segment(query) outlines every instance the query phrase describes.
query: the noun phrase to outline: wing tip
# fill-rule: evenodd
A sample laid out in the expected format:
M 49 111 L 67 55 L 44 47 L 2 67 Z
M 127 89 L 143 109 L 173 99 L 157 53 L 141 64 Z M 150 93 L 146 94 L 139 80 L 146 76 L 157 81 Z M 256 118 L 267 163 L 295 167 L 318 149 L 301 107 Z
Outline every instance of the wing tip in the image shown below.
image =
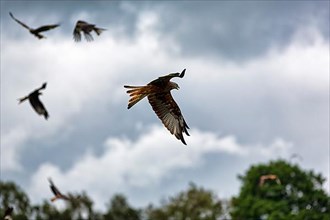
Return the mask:
M 182 78 L 183 78 L 185 74 L 186 68 L 180 73 L 179 77 Z

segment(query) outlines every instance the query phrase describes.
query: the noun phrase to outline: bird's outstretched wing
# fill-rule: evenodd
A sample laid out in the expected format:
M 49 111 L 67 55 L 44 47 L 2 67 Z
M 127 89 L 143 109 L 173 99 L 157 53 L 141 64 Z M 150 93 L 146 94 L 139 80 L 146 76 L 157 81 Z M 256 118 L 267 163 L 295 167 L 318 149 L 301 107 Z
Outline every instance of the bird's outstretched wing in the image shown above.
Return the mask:
M 162 86 L 166 84 L 174 77 L 176 77 L 183 78 L 185 74 L 186 69 L 185 69 L 180 73 L 171 73 L 167 75 L 163 76 L 162 76 L 154 80 L 147 84 L 150 85 L 157 85 Z
M 86 39 L 86 41 L 90 42 L 94 40 L 94 39 L 90 32 L 87 32 L 83 31 L 85 39 Z
M 74 41 L 78 42 L 81 41 L 81 35 L 80 30 L 76 27 L 73 32 L 73 35 Z
M 5 211 L 5 213 L 3 219 L 6 220 L 12 220 L 11 215 L 12 217 L 13 207 L 8 207 Z
M 45 119 L 47 120 L 49 116 L 49 115 L 45 107 L 41 101 L 40 102 L 39 95 L 39 91 L 45 89 L 47 85 L 46 81 L 45 83 L 43 83 L 41 87 L 32 92 L 29 96 L 29 100 L 32 106 L 36 112 L 40 115 L 44 115 Z
M 55 196 L 59 195 L 63 195 L 62 194 L 54 184 L 51 178 L 48 178 L 48 182 L 49 180 L 51 190 Z
M 11 12 L 9 12 L 9 14 L 11 17 L 13 19 L 18 23 L 24 27 L 25 28 L 29 30 L 33 30 L 31 28 L 22 22 L 15 18 Z
M 179 107 L 171 95 L 169 91 L 165 93 L 153 93 L 149 95 L 148 96 L 149 103 L 150 103 L 153 109 L 166 128 L 178 139 L 182 141 L 182 143 L 186 145 L 186 143 L 184 139 L 183 134 L 184 133 L 189 136 L 187 129 L 189 129 L 187 123 L 186 123 Z
M 60 26 L 59 24 L 56 24 L 52 25 L 45 25 L 38 28 L 34 30 L 34 31 L 38 33 L 50 30 L 56 28 Z
M 277 175 L 271 174 L 267 174 L 269 175 L 264 175 L 260 176 L 259 181 L 259 186 L 265 185 L 264 184 L 266 180 L 275 180 L 277 184 L 279 184 L 280 186 L 281 182 Z
M 44 115 L 44 116 L 46 120 L 48 119 L 49 115 L 46 109 L 41 101 L 40 102 L 39 95 L 31 95 L 29 99 L 32 106 L 36 112 L 40 115 Z

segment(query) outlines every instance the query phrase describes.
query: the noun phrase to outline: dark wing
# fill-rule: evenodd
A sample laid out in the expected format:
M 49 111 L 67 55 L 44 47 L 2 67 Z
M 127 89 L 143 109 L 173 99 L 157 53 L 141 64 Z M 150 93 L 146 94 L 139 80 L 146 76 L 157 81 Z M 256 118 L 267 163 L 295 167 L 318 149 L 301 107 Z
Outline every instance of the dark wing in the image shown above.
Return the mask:
M 77 25 L 79 24 L 77 24 L 74 29 L 73 33 L 73 37 L 76 42 L 82 41 L 81 40 L 81 32 L 80 34 L 81 28 Z
M 149 95 L 148 98 L 149 102 L 151 105 L 153 109 L 164 125 L 176 138 L 182 141 L 182 143 L 186 145 L 186 143 L 183 136 L 183 132 L 187 134 L 186 135 L 190 136 L 187 130 L 189 128 L 184 119 L 178 106 L 169 92 L 166 93 L 154 93 Z
M 53 24 L 55 25 L 48 25 L 42 26 L 34 30 L 34 31 L 38 33 L 50 30 L 55 28 L 61 25 L 57 24 Z
M 9 12 L 9 13 L 12 18 L 13 19 L 18 23 L 29 30 L 33 30 L 31 28 L 22 22 L 15 18 L 11 12 Z
M 151 81 L 153 82 L 148 83 L 148 85 L 165 86 L 173 77 L 176 77 L 183 78 L 185 74 L 186 69 L 185 69 L 180 73 L 171 73 L 167 75 L 160 77 L 155 80 Z
M 45 119 L 47 120 L 49 116 L 47 111 L 43 104 L 40 100 L 39 98 L 39 94 L 37 92 L 33 92 L 33 93 L 29 95 L 29 100 L 32 106 L 36 112 L 40 115 L 44 115 Z
M 5 211 L 4 217 L 8 216 L 12 216 L 11 215 L 13 211 L 13 207 L 8 207 Z
M 36 92 L 37 92 L 46 88 L 47 84 L 47 82 L 44 82 L 41 87 L 33 91 Z
M 52 180 L 50 179 L 52 178 L 48 178 L 49 184 L 50 182 L 50 187 L 52 191 L 54 194 L 55 195 L 63 195 L 61 193 L 54 184 Z
M 89 42 L 94 40 L 91 34 L 91 32 L 84 31 L 83 30 L 86 41 L 88 41 Z

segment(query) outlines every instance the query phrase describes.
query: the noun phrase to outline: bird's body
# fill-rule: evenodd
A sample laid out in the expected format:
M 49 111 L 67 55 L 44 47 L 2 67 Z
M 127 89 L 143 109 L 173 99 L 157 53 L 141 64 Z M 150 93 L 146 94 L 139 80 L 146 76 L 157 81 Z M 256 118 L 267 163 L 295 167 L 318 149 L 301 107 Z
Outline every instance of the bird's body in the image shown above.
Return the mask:
M 172 73 L 165 76 L 160 77 L 152 81 L 145 86 L 129 86 L 125 85 L 124 87 L 129 89 L 127 92 L 131 97 L 129 101 L 128 108 L 129 109 L 138 102 L 145 97 L 147 97 L 150 104 L 157 115 L 167 129 L 178 139 L 182 141 L 182 143 L 186 145 L 183 135 L 183 133 L 189 136 L 187 129 L 190 129 L 185 121 L 180 109 L 176 102 L 174 100 L 170 92 L 173 89 L 179 89 L 179 87 L 176 83 L 169 81 L 174 77 L 178 77 L 182 78 L 185 73 L 185 69 L 180 73 Z
M 275 180 L 277 184 L 281 184 L 280 180 L 277 175 L 271 174 L 267 174 L 269 175 L 264 175 L 260 176 L 259 183 L 260 186 L 264 185 L 264 184 L 266 180 Z
M 23 102 L 28 99 L 30 103 L 33 108 L 37 113 L 37 114 L 42 115 L 44 116 L 46 120 L 48 119 L 49 115 L 46 109 L 41 101 L 40 102 L 39 95 L 43 94 L 39 91 L 46 88 L 47 83 L 44 83 L 41 87 L 35 90 L 29 94 L 29 95 L 22 98 L 18 99 L 19 100 L 19 104 Z
M 54 195 L 55 196 L 50 199 L 53 202 L 58 199 L 69 200 L 69 197 L 68 197 L 60 192 L 57 187 L 56 187 L 51 179 L 52 178 L 48 178 L 50 185 L 51 191 L 52 191 Z
M 5 211 L 5 213 L 3 219 L 6 220 L 12 220 L 12 217 L 13 207 L 8 207 Z
M 12 19 L 13 19 L 18 23 L 25 28 L 29 30 L 29 32 L 39 39 L 47 38 L 45 36 L 40 33 L 43 32 L 44 32 L 55 28 L 61 25 L 57 24 L 49 25 L 45 25 L 35 29 L 31 28 L 19 20 L 15 18 L 11 12 L 9 12 L 10 15 Z
M 107 29 L 96 27 L 96 25 L 87 23 L 87 22 L 79 20 L 80 21 L 77 21 L 76 25 L 73 32 L 73 36 L 75 41 L 77 42 L 81 41 L 81 33 L 82 31 L 84 35 L 86 40 L 89 41 L 93 41 L 93 36 L 92 38 L 91 32 L 93 31 L 98 35 L 100 35 L 102 32 L 103 31 Z

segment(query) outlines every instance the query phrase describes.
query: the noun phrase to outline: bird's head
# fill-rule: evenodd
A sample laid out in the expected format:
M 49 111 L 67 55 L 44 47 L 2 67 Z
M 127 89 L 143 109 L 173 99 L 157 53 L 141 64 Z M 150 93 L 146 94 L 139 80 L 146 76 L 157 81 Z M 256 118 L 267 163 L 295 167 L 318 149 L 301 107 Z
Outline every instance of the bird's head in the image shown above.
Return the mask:
M 170 90 L 175 89 L 179 90 L 179 88 L 180 88 L 178 84 L 174 82 L 169 82 L 169 86 Z

